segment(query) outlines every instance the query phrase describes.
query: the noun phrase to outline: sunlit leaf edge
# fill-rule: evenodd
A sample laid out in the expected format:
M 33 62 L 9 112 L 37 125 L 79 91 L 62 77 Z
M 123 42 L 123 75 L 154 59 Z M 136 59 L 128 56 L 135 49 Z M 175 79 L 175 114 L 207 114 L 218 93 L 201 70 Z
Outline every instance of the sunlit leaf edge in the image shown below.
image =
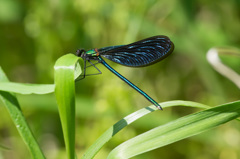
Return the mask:
M 240 116 L 240 101 L 225 104 L 209 109 L 196 113 L 188 115 L 158 127 L 151 130 L 135 137 L 123 143 L 117 147 L 109 154 L 108 158 L 129 158 L 140 154 L 172 143 L 186 138 L 203 132 L 220 125 L 237 118 Z

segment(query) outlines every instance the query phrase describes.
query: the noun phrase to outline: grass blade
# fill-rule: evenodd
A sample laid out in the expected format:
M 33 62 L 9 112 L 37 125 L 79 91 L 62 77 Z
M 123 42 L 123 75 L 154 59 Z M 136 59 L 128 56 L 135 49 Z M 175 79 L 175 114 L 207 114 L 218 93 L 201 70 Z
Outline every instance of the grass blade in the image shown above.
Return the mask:
M 82 157 L 83 159 L 92 158 L 93 158 L 102 147 L 105 143 L 106 143 L 116 134 L 125 127 L 138 119 L 156 110 L 159 110 L 154 106 L 150 106 L 145 108 L 144 108 L 137 111 L 127 116 L 115 124 L 111 127 L 103 134 L 99 137 L 96 141 L 85 153 Z M 169 101 L 171 102 L 166 102 L 159 104 L 164 108 L 174 106 L 179 106 L 194 107 L 201 108 L 206 109 L 204 108 L 209 108 L 208 106 L 194 102 L 184 101 Z
M 20 135 L 28 148 L 29 149 L 32 156 L 32 158 L 43 159 L 45 158 L 41 150 L 32 133 L 23 115 L 19 104 L 17 99 L 13 93 L 6 92 L 4 91 L 0 91 L 0 98 L 1 98 L 15 125 Z M 0 82 L 8 82 L 8 80 L 0 66 Z
M 235 102 L 226 104 L 206 110 L 193 114 L 186 116 L 166 124 L 153 129 L 149 131 L 131 139 L 123 143 L 117 147 L 109 154 L 108 158 L 118 158 L 118 159 L 122 158 L 126 159 L 151 150 L 158 148 L 183 139 L 200 133 L 220 125 L 237 118 L 240 116 L 240 101 Z
M 54 89 L 54 85 L 52 84 L 25 84 L 21 83 L 7 82 L 1 82 L 0 85 L 0 90 L 2 91 L 6 91 L 21 94 L 42 94 L 53 93 Z
M 60 117 L 63 130 L 65 144 L 68 158 L 70 159 L 74 159 L 75 157 L 75 82 L 74 80 L 76 75 L 75 71 L 79 57 L 76 56 L 72 54 L 68 54 L 58 59 L 54 67 L 55 71 L 55 93 L 57 101 Z M 78 71 L 81 71 L 79 67 L 78 66 Z

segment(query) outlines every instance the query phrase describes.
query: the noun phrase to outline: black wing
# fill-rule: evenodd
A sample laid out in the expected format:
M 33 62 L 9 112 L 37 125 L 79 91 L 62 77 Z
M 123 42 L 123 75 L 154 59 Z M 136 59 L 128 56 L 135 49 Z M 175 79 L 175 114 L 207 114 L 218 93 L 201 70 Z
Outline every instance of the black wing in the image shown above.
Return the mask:
M 174 45 L 167 36 L 156 36 L 148 38 L 126 45 L 114 46 L 102 48 L 98 49 L 99 52 L 101 56 L 106 58 L 114 62 L 127 66 L 134 67 L 138 67 L 150 65 L 159 61 L 171 54 L 174 48 Z

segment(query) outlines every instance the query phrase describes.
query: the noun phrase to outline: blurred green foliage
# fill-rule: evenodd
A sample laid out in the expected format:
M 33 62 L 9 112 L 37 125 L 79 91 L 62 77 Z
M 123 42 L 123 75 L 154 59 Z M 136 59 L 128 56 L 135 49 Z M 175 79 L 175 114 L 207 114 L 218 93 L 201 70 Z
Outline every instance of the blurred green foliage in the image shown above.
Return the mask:
M 191 1 L 187 0 L 170 0 L 166 1 L 150 0 L 135 1 L 131 0 L 111 1 L 104 0 L 44 1 L 34 1 L 0 0 L 0 65 L 6 73 L 11 81 L 29 83 L 53 83 L 53 67 L 56 60 L 61 56 L 70 52 L 74 53 L 78 48 L 88 49 L 129 43 L 155 35 L 168 35 L 175 44 L 175 50 L 172 55 L 160 63 L 144 68 L 129 68 L 117 65 L 108 61 L 113 67 L 159 102 L 179 99 L 199 102 L 212 106 L 232 101 L 239 100 L 240 93 L 238 89 L 232 82 L 218 74 L 206 61 L 206 51 L 212 47 L 221 46 L 240 47 L 240 0 L 214 0 L 210 1 L 204 0 Z M 150 105 L 144 98 L 99 64 L 98 66 L 104 74 L 97 76 L 92 76 L 78 82 L 76 88 L 77 93 L 76 146 L 77 155 L 81 156 L 86 148 L 94 142 L 101 133 L 117 121 L 134 110 Z M 240 143 L 239 123 L 232 122 L 221 127 L 197 136 L 136 157 L 137 158 L 184 158 L 209 159 L 213 158 L 228 159 L 236 159 L 240 157 L 239 149 Z M 34 95 L 28 96 L 18 96 L 24 113 L 47 158 L 65 158 L 65 153 L 60 122 L 54 94 L 41 96 Z M 142 119 L 116 136 L 100 153 L 96 158 L 105 158 L 112 148 L 135 135 L 184 115 L 198 111 L 194 109 L 178 108 L 169 108 Z M 0 158 L 29 158 L 30 155 L 23 143 L 5 109 L 0 104 L 0 144 L 11 148 L 11 150 L 0 150 Z M 239 61 L 234 69 L 239 70 Z

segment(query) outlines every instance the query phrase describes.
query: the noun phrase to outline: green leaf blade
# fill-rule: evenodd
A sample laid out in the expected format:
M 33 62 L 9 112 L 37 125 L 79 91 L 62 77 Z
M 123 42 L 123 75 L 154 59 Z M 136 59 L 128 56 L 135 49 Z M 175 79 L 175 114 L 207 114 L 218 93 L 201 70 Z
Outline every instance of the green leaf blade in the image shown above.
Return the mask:
M 54 87 L 56 87 L 52 84 L 25 84 L 21 83 L 7 82 L 1 82 L 0 85 L 0 90 L 2 91 L 6 91 L 21 94 L 45 94 L 52 93 L 54 91 Z
M 133 113 L 132 113 L 125 117 L 121 120 L 116 123 L 106 131 L 96 140 L 94 144 L 91 145 L 91 146 L 85 153 L 82 157 L 83 159 L 88 158 L 93 158 L 97 153 L 103 146 L 105 144 L 115 135 L 124 128 L 140 118 L 148 114 L 157 110 L 159 110 L 154 106 L 153 105 L 145 108 L 143 108 L 141 109 Z M 166 102 L 161 103 L 160 105 L 164 108 L 175 106 L 178 106 L 193 107 L 205 109 L 210 107 L 203 104 L 198 103 L 189 101 L 185 101 L 177 100 L 176 101 L 172 101 Z
M 109 154 L 108 158 L 129 158 L 148 151 L 164 146 L 183 139 L 200 133 L 220 125 L 232 120 L 240 116 L 240 101 L 231 103 L 212 108 L 207 110 L 186 116 L 166 124 L 153 129 L 132 139 L 127 141 L 123 143 L 117 147 Z
M 28 148 L 31 154 L 32 158 L 43 159 L 45 159 L 45 157 L 40 148 L 30 129 L 22 113 L 20 106 L 16 97 L 13 93 L 11 93 L 4 91 L 0 91 L 0 97 L 4 104 L 11 117 L 11 118 L 24 142 Z M 8 80 L 0 66 L 0 82 L 8 82 Z
M 54 67 L 55 71 L 55 94 L 57 101 L 60 117 L 63 130 L 65 144 L 68 158 L 70 159 L 74 159 L 75 157 L 75 82 L 74 80 L 76 75 L 75 71 L 79 57 L 76 56 L 72 54 L 68 54 L 58 59 Z M 78 66 L 78 71 L 82 71 L 81 70 Z

